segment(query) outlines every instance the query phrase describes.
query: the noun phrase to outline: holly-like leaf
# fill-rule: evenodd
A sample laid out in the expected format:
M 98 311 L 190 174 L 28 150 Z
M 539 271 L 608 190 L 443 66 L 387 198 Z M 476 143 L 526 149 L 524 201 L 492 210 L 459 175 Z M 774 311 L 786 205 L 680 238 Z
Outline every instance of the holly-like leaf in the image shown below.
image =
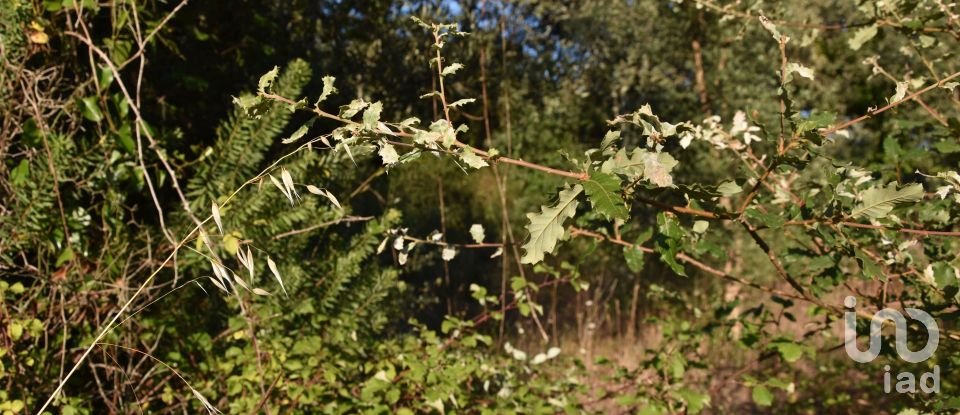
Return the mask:
M 391 144 L 381 140 L 380 149 L 378 153 L 382 159 L 384 165 L 387 166 L 393 165 L 399 161 L 399 155 L 394 146 Z
M 620 194 L 621 190 L 621 181 L 617 176 L 600 172 L 593 172 L 589 178 L 582 183 L 585 191 L 592 204 L 593 208 L 609 220 L 618 219 L 626 220 L 629 219 L 629 213 L 625 203 Z
M 862 202 L 851 212 L 850 217 L 855 218 L 862 216 L 866 216 L 873 219 L 878 219 L 887 216 L 897 204 L 917 201 L 922 199 L 924 193 L 923 186 L 919 183 L 910 185 L 898 190 L 895 183 L 892 182 L 885 187 L 873 187 L 867 190 L 863 193 Z
M 552 206 L 541 206 L 541 213 L 528 213 L 527 216 L 530 222 L 526 227 L 530 234 L 528 242 L 523 247 L 525 252 L 520 261 L 525 264 L 535 264 L 541 262 L 544 258 L 544 254 L 552 252 L 564 232 L 563 222 L 575 215 L 578 204 L 577 198 L 583 191 L 583 187 L 577 184 L 570 188 L 566 188 L 560 192 L 558 202 Z
M 319 106 L 320 103 L 326 99 L 331 95 L 337 92 L 337 90 L 334 85 L 335 79 L 333 76 L 326 76 L 322 78 L 323 84 L 322 92 L 315 104 L 315 106 Z

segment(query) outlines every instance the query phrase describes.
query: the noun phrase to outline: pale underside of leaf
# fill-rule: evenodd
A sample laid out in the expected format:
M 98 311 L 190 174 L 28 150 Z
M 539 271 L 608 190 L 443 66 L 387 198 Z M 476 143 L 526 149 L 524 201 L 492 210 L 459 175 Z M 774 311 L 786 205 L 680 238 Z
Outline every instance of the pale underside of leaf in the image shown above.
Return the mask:
M 482 225 L 478 224 L 474 224 L 470 227 L 469 232 L 473 240 L 477 243 L 483 243 L 485 236 L 485 231 Z
M 545 254 L 553 251 L 558 241 L 564 234 L 563 222 L 575 215 L 578 204 L 577 198 L 583 191 L 583 187 L 578 184 L 571 188 L 562 190 L 559 195 L 559 202 L 553 206 L 541 206 L 541 213 L 528 213 L 527 216 L 530 222 L 527 226 L 530 236 L 528 241 L 523 247 L 525 252 L 520 261 L 526 264 L 534 264 L 543 260 Z
M 917 201 L 922 199 L 924 192 L 923 188 L 921 184 L 917 184 L 909 185 L 897 191 L 895 183 L 891 183 L 885 187 L 873 187 L 864 192 L 861 204 L 856 207 L 851 213 L 850 218 L 856 218 L 862 216 L 866 216 L 874 219 L 878 219 L 887 216 L 897 204 Z

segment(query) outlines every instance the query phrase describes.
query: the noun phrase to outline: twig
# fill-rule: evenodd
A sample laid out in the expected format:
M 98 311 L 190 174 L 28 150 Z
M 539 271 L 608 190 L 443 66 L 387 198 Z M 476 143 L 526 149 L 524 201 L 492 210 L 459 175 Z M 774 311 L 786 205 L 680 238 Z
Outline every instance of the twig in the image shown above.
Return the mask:
M 942 86 L 949 81 L 960 76 L 960 72 L 956 72 L 922 89 L 910 94 L 899 100 L 890 103 L 878 109 L 833 127 L 819 130 L 821 135 L 826 136 L 837 131 L 845 129 L 852 125 L 856 124 L 895 107 L 903 103 L 911 100 L 925 93 Z
M 278 234 L 272 237 L 272 240 L 278 240 L 287 237 L 309 232 L 318 229 L 342 223 L 347 223 L 368 221 L 375 218 L 371 216 L 346 216 L 341 218 L 321 223 L 304 228 L 289 231 Z

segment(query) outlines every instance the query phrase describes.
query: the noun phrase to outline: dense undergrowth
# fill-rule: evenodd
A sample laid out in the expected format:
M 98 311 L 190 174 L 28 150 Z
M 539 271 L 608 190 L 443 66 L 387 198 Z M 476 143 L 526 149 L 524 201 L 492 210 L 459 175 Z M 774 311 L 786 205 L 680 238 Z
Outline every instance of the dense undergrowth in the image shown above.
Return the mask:
M 781 413 L 913 413 L 958 411 L 958 296 L 957 219 L 960 196 L 960 71 L 957 67 L 960 10 L 942 0 L 780 3 L 559 1 L 240 1 L 229 7 L 214 2 L 10 0 L 0 13 L 0 153 L 0 385 L 1 413 L 644 413 L 776 412 Z M 909 364 L 893 330 L 884 330 L 877 360 L 860 364 L 844 353 L 844 319 L 848 312 L 865 339 L 873 315 L 883 308 L 924 310 L 937 323 L 939 343 L 931 358 Z M 887 373 L 939 373 L 938 393 L 885 391 Z M 910 320 L 905 348 L 918 351 L 929 340 L 923 325 Z

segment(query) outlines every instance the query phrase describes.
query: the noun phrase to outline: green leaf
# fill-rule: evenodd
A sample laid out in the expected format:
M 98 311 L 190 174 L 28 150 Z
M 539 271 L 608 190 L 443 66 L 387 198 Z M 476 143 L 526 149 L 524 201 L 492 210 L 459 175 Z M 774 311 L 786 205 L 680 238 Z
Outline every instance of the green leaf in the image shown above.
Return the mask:
M 771 391 L 764 385 L 758 385 L 752 388 L 752 398 L 755 403 L 759 406 L 771 406 L 773 402 L 773 395 Z
M 777 229 L 781 227 L 785 224 L 785 219 L 778 215 L 771 213 L 765 213 L 755 208 L 749 208 L 745 213 L 748 218 L 758 220 L 770 229 Z
M 29 176 L 29 161 L 26 159 L 22 159 L 14 169 L 12 169 L 9 175 L 10 180 L 13 185 L 20 185 L 26 183 L 27 179 Z
M 59 254 L 54 265 L 58 267 L 67 262 L 73 260 L 75 256 L 74 252 L 71 247 L 67 247 Z
M 960 152 L 960 143 L 955 139 L 953 140 L 946 140 L 935 143 L 933 146 L 938 152 L 945 154 L 950 154 Z
M 488 163 L 482 158 L 475 153 L 471 148 L 465 147 L 460 153 L 460 157 L 463 162 L 474 169 L 479 169 L 488 166 Z
M 634 247 L 624 247 L 623 251 L 625 262 L 628 268 L 631 272 L 638 273 L 643 269 L 643 258 L 644 252 Z
M 658 226 L 657 233 L 654 238 L 654 248 L 660 255 L 661 261 L 668 265 L 675 273 L 682 276 L 686 276 L 685 270 L 682 264 L 677 261 L 676 256 L 680 251 L 682 245 L 683 231 L 676 219 L 661 212 L 657 217 Z
M 136 145 L 131 135 L 131 123 L 124 123 L 117 131 L 112 134 L 116 139 L 120 145 L 127 153 L 132 154 L 136 151 Z
M 876 25 L 871 25 L 858 29 L 855 33 L 848 41 L 849 47 L 853 50 L 858 50 L 867 42 L 876 36 L 878 32 L 878 29 Z
M 89 96 L 78 100 L 78 105 L 80 109 L 82 116 L 88 120 L 98 123 L 103 120 L 103 116 L 98 104 L 97 97 Z
M 577 198 L 583 191 L 583 187 L 577 184 L 570 188 L 566 188 L 560 192 L 558 202 L 552 206 L 541 206 L 541 213 L 528 213 L 527 216 L 530 222 L 526 227 L 530 235 L 528 242 L 523 247 L 525 252 L 521 259 L 523 264 L 535 264 L 541 262 L 544 258 L 544 254 L 552 252 L 564 232 L 563 222 L 575 215 L 578 204 Z
M 873 259 L 868 256 L 860 249 L 856 249 L 855 252 L 856 259 L 860 267 L 864 277 L 871 279 L 875 279 L 882 275 L 882 269 L 875 263 Z
M 698 413 L 710 405 L 710 397 L 708 394 L 688 388 L 684 388 L 674 392 L 686 405 L 688 414 L 696 414 Z
M 593 208 L 609 220 L 618 219 L 625 220 L 629 219 L 629 213 L 625 203 L 620 194 L 621 190 L 620 186 L 621 182 L 617 176 L 600 172 L 593 172 L 588 179 L 582 182 L 585 191 L 592 204 Z
M 674 354 L 669 357 L 667 364 L 669 372 L 673 378 L 678 380 L 683 378 L 685 372 L 685 368 L 686 362 L 684 358 L 678 354 Z
M 632 272 L 636 273 L 641 271 L 643 267 L 643 262 L 644 252 L 637 248 L 650 239 L 653 234 L 653 228 L 649 228 L 637 237 L 634 243 L 634 246 L 626 246 L 623 248 L 624 258 L 627 266 Z
M 862 202 L 851 212 L 850 217 L 855 218 L 862 216 L 866 216 L 873 219 L 878 219 L 887 216 L 892 210 L 896 204 L 918 201 L 922 199 L 924 194 L 923 186 L 920 183 L 909 185 L 897 191 L 895 183 L 891 182 L 887 187 L 873 187 L 867 190 L 863 193 Z
M 801 358 L 803 354 L 803 347 L 791 341 L 779 341 L 771 343 L 771 347 L 777 350 L 785 361 L 791 363 L 795 362 Z
M 638 410 L 637 415 L 660 415 L 668 413 L 662 406 L 654 404 L 649 404 Z
M 267 93 L 269 89 L 278 76 L 279 74 L 279 67 L 275 66 L 273 69 L 261 76 L 258 82 L 258 91 L 262 94 Z
M 13 340 L 17 340 L 23 335 L 24 327 L 17 321 L 9 322 L 7 327 L 9 336 Z
M 932 269 L 934 274 L 934 281 L 937 288 L 943 290 L 949 287 L 955 287 L 958 285 L 958 281 L 955 270 L 949 263 L 939 262 L 932 265 Z
M 831 112 L 826 112 L 814 111 L 811 115 L 806 118 L 801 118 L 798 114 L 793 117 L 796 127 L 796 134 L 818 145 L 822 144 L 822 136 L 818 130 L 828 127 L 834 123 L 836 119 L 836 114 Z
M 635 149 L 629 157 L 625 149 L 621 149 L 602 163 L 600 171 L 609 174 L 620 174 L 625 176 L 632 181 L 642 176 L 644 172 L 644 155 L 647 151 L 640 149 Z M 616 137 L 619 138 L 619 131 Z
M 382 109 L 382 103 L 378 101 L 371 104 L 367 107 L 363 114 L 363 121 L 364 129 L 370 131 L 375 131 L 379 122 Z

